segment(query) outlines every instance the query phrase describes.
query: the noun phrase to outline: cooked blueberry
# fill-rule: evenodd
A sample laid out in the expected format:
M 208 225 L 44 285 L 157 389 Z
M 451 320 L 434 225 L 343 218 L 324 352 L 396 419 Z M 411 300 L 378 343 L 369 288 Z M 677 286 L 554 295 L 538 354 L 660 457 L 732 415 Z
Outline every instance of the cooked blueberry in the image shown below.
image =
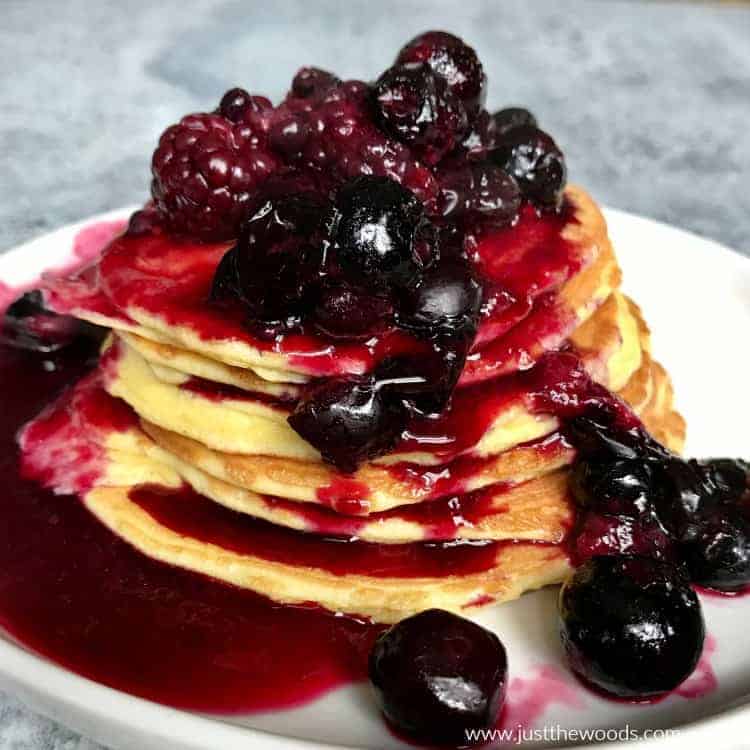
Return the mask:
M 484 103 L 486 78 L 480 61 L 475 51 L 461 39 L 451 34 L 440 31 L 431 31 L 419 35 L 402 48 L 397 58 L 397 63 L 426 63 L 436 75 L 441 77 L 447 82 L 449 90 L 463 102 L 466 109 L 472 115 L 477 113 Z
M 737 507 L 728 505 L 715 508 L 703 514 L 690 536 L 681 545 L 682 554 L 690 572 L 691 581 L 700 585 L 726 592 L 735 592 L 746 588 L 750 583 L 750 523 L 746 515 Z
M 252 320 L 269 323 L 295 320 L 305 309 L 307 292 L 318 280 L 323 258 L 323 246 L 326 230 L 325 221 L 330 209 L 324 201 L 310 193 L 269 198 L 261 203 L 252 216 L 243 225 L 236 245 L 223 258 L 216 271 L 212 287 L 212 299 L 223 300 L 235 295 L 243 302 Z
M 422 204 L 411 192 L 393 180 L 385 177 L 360 176 L 344 185 L 338 193 L 337 204 L 340 216 L 335 233 L 336 256 L 339 263 L 350 276 L 380 287 L 409 284 L 417 279 L 422 270 L 433 259 L 429 256 L 437 248 L 426 248 L 423 241 L 426 234 L 421 230 L 425 222 Z
M 501 136 L 513 129 L 522 126 L 527 126 L 535 128 L 538 126 L 536 118 L 531 112 L 524 108 L 516 107 L 510 107 L 497 111 L 492 115 L 492 119 L 496 135 Z
M 42 353 L 51 353 L 62 349 L 83 338 L 101 339 L 103 330 L 72 317 L 57 314 L 45 308 L 41 291 L 33 290 L 22 295 L 8 307 L 3 318 L 0 342 L 21 349 Z
M 742 459 L 717 458 L 698 461 L 712 487 L 714 495 L 722 501 L 730 502 L 741 499 L 750 488 L 750 464 Z
M 639 459 L 605 461 L 588 460 L 584 457 L 576 461 L 571 472 L 570 485 L 573 496 L 579 505 L 603 513 L 631 516 L 635 517 L 647 511 L 651 506 L 654 494 L 653 470 L 650 464 Z
M 603 410 L 598 410 L 594 413 L 574 416 L 567 421 L 565 431 L 568 438 L 584 458 L 593 462 L 606 462 L 618 459 L 646 459 L 651 460 L 667 456 L 666 450 L 655 441 L 642 428 L 622 429 L 617 426 L 615 416 Z
M 239 296 L 238 287 L 239 286 L 236 262 L 237 256 L 237 248 L 236 246 L 225 253 L 216 269 L 212 281 L 210 293 L 210 300 L 214 302 L 220 302 L 229 301 L 235 299 Z
M 647 512 L 636 517 L 592 512 L 585 512 L 578 517 L 576 526 L 572 533 L 570 541 L 571 556 L 578 564 L 595 556 L 608 555 L 636 554 L 665 560 L 674 563 L 678 560 L 678 554 L 672 539 L 654 515 Z
M 313 311 L 313 319 L 317 328 L 332 338 L 355 339 L 370 336 L 378 332 L 392 316 L 392 306 L 387 297 L 344 282 L 331 281 L 322 285 L 316 297 L 316 301 Z
M 441 744 L 463 745 L 467 742 L 466 729 L 494 728 L 504 703 L 507 679 L 507 659 L 504 647 L 495 634 L 468 620 L 442 610 L 431 609 L 401 621 L 383 634 L 374 645 L 369 660 L 369 675 L 384 715 L 394 726 L 418 740 Z
M 418 355 L 405 355 L 389 358 L 383 361 L 376 370 L 375 377 L 381 388 L 387 393 L 404 401 L 410 409 L 422 414 L 439 414 L 446 408 L 465 364 L 465 353 L 458 348 L 445 348 L 438 345 Z
M 662 695 L 674 689 L 691 674 L 701 656 L 705 634 L 705 627 L 699 602 L 695 594 L 675 568 L 664 562 L 637 556 L 607 556 L 592 558 L 576 570 L 561 588 L 559 603 L 559 623 L 562 642 L 572 668 L 584 681 L 609 694 L 625 699 L 648 699 Z
M 713 508 L 720 500 L 720 496 L 714 494 L 714 490 L 707 474 L 695 461 L 685 461 L 674 456 L 655 465 L 655 476 L 660 492 L 657 504 L 657 512 L 662 520 L 672 533 L 681 538 L 692 534 L 701 514 Z
M 451 221 L 459 220 L 473 224 L 480 222 L 489 228 L 499 228 L 510 224 L 517 216 L 521 200 L 520 190 L 515 180 L 496 165 L 486 162 L 467 162 L 446 172 L 441 181 L 442 215 Z
M 482 287 L 472 273 L 468 264 L 460 260 L 447 259 L 427 271 L 416 285 L 404 291 L 400 298 L 396 321 L 399 326 L 412 332 L 420 338 L 428 340 L 457 339 L 472 339 L 476 331 L 482 299 Z
M 379 389 L 374 381 L 365 377 L 333 378 L 312 387 L 301 400 L 288 420 L 293 429 L 318 450 L 325 460 L 333 464 L 343 472 L 351 473 L 364 461 L 381 455 L 393 447 L 401 435 L 407 419 L 406 412 L 399 401 L 390 399 Z
M 397 139 L 417 149 L 423 161 L 429 164 L 435 164 L 461 141 L 468 129 L 468 118 L 463 103 L 452 93 L 444 78 L 435 75 L 428 64 L 411 63 L 392 67 L 385 71 L 373 86 L 373 100 L 376 120 L 385 131 Z
M 558 206 L 566 180 L 566 168 L 563 154 L 549 135 L 533 126 L 520 126 L 511 129 L 497 139 L 496 147 L 491 153 L 491 158 L 502 168 L 516 179 L 523 195 L 536 204 L 546 207 Z

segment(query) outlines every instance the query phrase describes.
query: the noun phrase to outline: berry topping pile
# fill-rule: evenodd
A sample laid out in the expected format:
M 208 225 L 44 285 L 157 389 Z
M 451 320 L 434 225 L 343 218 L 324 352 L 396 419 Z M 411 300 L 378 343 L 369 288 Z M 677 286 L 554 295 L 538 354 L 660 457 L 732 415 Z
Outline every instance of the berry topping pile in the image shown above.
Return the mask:
M 234 241 L 215 272 L 210 301 L 233 310 L 253 335 L 267 340 L 301 331 L 337 341 L 366 341 L 374 336 L 398 331 L 413 340 L 412 356 L 393 356 L 368 375 L 308 388 L 289 423 L 339 469 L 348 472 L 394 447 L 410 415 L 440 412 L 448 404 L 487 305 L 482 281 L 476 274 L 473 253 L 481 236 L 512 226 L 523 211 L 556 211 L 561 205 L 566 173 L 561 152 L 528 111 L 514 107 L 491 114 L 484 109 L 486 77 L 476 52 L 459 38 L 443 32 L 427 32 L 412 40 L 399 52 L 393 65 L 372 83 L 344 81 L 318 68 L 300 69 L 287 96 L 278 106 L 237 87 L 224 94 L 215 113 L 189 115 L 163 133 L 153 159 L 152 203 L 132 217 L 130 234 L 164 231 L 208 241 Z

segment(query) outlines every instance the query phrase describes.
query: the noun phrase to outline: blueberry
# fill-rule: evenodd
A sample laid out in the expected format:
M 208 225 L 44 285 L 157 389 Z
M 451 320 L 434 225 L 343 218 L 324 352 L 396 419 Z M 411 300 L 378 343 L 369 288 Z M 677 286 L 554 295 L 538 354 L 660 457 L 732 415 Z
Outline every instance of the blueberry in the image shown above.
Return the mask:
M 711 485 L 713 494 L 722 501 L 731 502 L 742 498 L 750 488 L 750 464 L 740 459 L 719 458 L 698 461 Z
M 484 103 L 486 78 L 480 61 L 475 51 L 461 39 L 451 34 L 440 31 L 431 31 L 419 35 L 402 48 L 397 58 L 397 63 L 426 63 L 436 75 L 444 79 L 450 91 L 462 101 L 468 113 L 474 116 Z
M 559 203 L 566 180 L 566 168 L 563 154 L 549 135 L 535 127 L 526 125 L 513 128 L 497 139 L 496 145 L 491 154 L 491 159 L 516 179 L 523 195 L 534 203 L 543 207 L 556 207 Z
M 392 448 L 401 436 L 407 420 L 407 414 L 399 400 L 389 399 L 373 380 L 366 377 L 330 378 L 310 388 L 300 401 L 288 420 L 293 429 L 318 450 L 325 460 L 333 464 L 343 472 L 351 473 L 363 462 L 383 454 Z
M 345 282 L 330 281 L 322 284 L 318 293 L 313 311 L 313 320 L 316 327 L 331 338 L 352 339 L 366 338 L 377 333 L 392 318 L 392 304 L 386 297 Z
M 425 245 L 423 241 L 426 235 L 422 204 L 410 191 L 391 179 L 384 177 L 362 176 L 347 182 L 339 191 L 337 198 L 339 218 L 334 237 L 337 260 L 345 272 L 352 278 L 383 288 L 409 284 L 417 279 L 425 266 L 431 262 L 435 247 Z
M 666 560 L 673 563 L 678 562 L 678 552 L 673 541 L 653 513 L 644 513 L 636 517 L 592 512 L 585 512 L 579 516 L 570 540 L 570 546 L 573 559 L 579 563 L 596 556 L 609 555 L 636 554 Z
M 385 71 L 374 84 L 372 93 L 375 118 L 382 129 L 397 139 L 417 150 L 422 160 L 429 164 L 435 164 L 458 145 L 468 130 L 468 118 L 463 103 L 451 91 L 444 78 L 435 75 L 428 64 L 410 63 L 395 66 Z
M 482 287 L 476 279 L 467 263 L 458 259 L 446 259 L 426 272 L 421 280 L 413 287 L 407 289 L 400 298 L 396 319 L 398 325 L 425 340 L 472 339 L 476 332 L 482 300 Z
M 655 465 L 655 476 L 659 490 L 659 496 L 657 502 L 657 512 L 662 520 L 672 533 L 681 538 L 686 537 L 693 533 L 701 515 L 716 506 L 720 499 L 720 495 L 714 493 L 714 489 L 708 475 L 696 461 L 686 461 L 673 456 Z
M 210 298 L 223 301 L 233 297 L 239 298 L 247 310 L 252 321 L 285 323 L 287 327 L 297 325 L 308 304 L 307 293 L 312 286 L 318 283 L 324 258 L 326 223 L 330 208 L 325 201 L 310 192 L 263 199 L 253 214 L 242 226 L 236 245 L 224 257 L 215 271 Z
M 466 729 L 494 728 L 504 702 L 507 679 L 507 659 L 504 647 L 495 634 L 470 621 L 446 611 L 431 609 L 401 621 L 383 634 L 374 645 L 369 660 L 369 675 L 380 705 L 387 719 L 400 730 L 423 742 L 458 745 L 467 744 Z
M 489 228 L 499 228 L 511 224 L 518 214 L 521 199 L 520 190 L 515 180 L 496 165 L 486 162 L 468 162 L 445 172 L 441 182 L 442 216 L 450 221 L 461 220 L 465 223 L 473 224 L 480 222 Z
M 644 459 L 651 460 L 669 455 L 665 449 L 657 443 L 642 429 L 621 429 L 616 424 L 616 416 L 604 410 L 598 410 L 594 413 L 576 415 L 568 420 L 565 429 L 567 437 L 586 460 L 604 463 L 617 459 Z
M 691 580 L 699 585 L 726 592 L 735 592 L 746 588 L 750 583 L 750 522 L 741 509 L 732 506 L 711 509 L 702 515 L 689 537 L 682 542 L 681 551 L 690 573 Z
M 584 681 L 613 696 L 629 699 L 649 699 L 665 694 L 683 682 L 695 668 L 702 652 L 705 630 L 700 604 L 695 594 L 675 568 L 664 562 L 637 556 L 608 556 L 593 558 L 577 569 L 561 588 L 559 603 L 559 622 L 561 639 L 572 668 Z
M 105 330 L 69 316 L 59 315 L 45 308 L 41 290 L 34 290 L 24 294 L 13 302 L 7 309 L 4 315 L 0 335 L 0 342 L 13 347 L 44 354 L 56 352 L 85 340 L 95 344 L 102 341 Z
M 654 493 L 653 469 L 650 464 L 639 459 L 628 459 L 597 461 L 583 457 L 576 461 L 571 472 L 570 486 L 573 497 L 579 505 L 603 513 L 624 515 L 634 517 L 646 512 L 651 506 Z
M 456 348 L 445 349 L 439 345 L 417 355 L 403 355 L 386 359 L 376 369 L 375 376 L 380 388 L 393 397 L 403 400 L 410 410 L 424 415 L 441 413 L 447 406 L 465 364 L 465 356 Z
M 518 127 L 525 126 L 536 128 L 538 124 L 534 115 L 526 109 L 518 107 L 510 107 L 495 112 L 492 116 L 492 120 L 495 132 L 497 136 L 501 136 L 513 129 Z

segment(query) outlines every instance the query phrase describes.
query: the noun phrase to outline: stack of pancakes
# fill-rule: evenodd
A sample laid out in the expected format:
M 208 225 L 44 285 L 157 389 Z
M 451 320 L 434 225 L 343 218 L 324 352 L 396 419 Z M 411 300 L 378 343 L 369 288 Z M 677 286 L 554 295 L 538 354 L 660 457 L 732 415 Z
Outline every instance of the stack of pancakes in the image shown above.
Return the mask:
M 45 293 L 51 307 L 112 328 L 97 370 L 24 429 L 20 439 L 28 471 L 61 492 L 79 492 L 88 508 L 118 535 L 149 556 L 250 589 L 287 604 L 314 602 L 326 608 L 390 622 L 431 606 L 459 611 L 519 596 L 524 591 L 560 581 L 570 569 L 564 541 L 575 515 L 567 494 L 567 473 L 575 453 L 558 432 L 559 419 L 530 408 L 526 391 L 530 365 L 546 351 L 572 346 L 593 378 L 628 402 L 657 440 L 679 452 L 684 438 L 684 422 L 673 409 L 671 385 L 666 371 L 650 357 L 649 332 L 637 306 L 619 291 L 620 274 L 599 209 L 581 189 L 569 187 L 565 193 L 574 210 L 563 232 L 581 260 L 573 274 L 550 288 L 511 329 L 496 337 L 480 329 L 476 353 L 469 358 L 448 413 L 436 425 L 427 420 L 409 426 L 409 435 L 388 454 L 363 465 L 352 475 L 339 473 L 286 422 L 307 383 L 321 376 L 319 352 L 314 369 L 302 355 L 253 347 L 250 337 L 205 335 L 167 306 L 168 313 L 115 285 L 98 264 L 72 279 L 49 280 Z M 215 265 L 227 247 L 206 250 Z M 142 258 L 137 271 L 148 278 L 149 264 Z M 350 372 L 361 372 L 363 364 L 352 357 Z M 337 366 L 345 362 L 343 351 L 334 352 Z M 169 296 L 168 286 L 154 291 Z

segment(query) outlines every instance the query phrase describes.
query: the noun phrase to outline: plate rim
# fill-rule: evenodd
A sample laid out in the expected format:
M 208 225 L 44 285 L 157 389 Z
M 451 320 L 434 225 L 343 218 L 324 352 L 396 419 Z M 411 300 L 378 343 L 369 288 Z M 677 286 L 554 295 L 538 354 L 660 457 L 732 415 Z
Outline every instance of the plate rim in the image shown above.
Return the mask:
M 4 633 L 0 638 L 0 686 L 18 698 L 30 708 L 111 747 L 114 735 L 123 733 L 124 745 L 132 745 L 127 737 L 139 736 L 140 748 L 162 748 L 178 741 L 180 747 L 201 750 L 207 747 L 221 746 L 223 750 L 246 747 L 249 741 L 264 750 L 298 750 L 352 748 L 357 746 L 331 744 L 228 723 L 220 716 L 211 716 L 171 707 L 118 690 L 78 674 L 28 649 Z M 708 716 L 669 728 L 680 729 L 675 735 L 632 742 L 606 742 L 598 745 L 609 750 L 648 748 L 669 749 L 702 748 L 707 739 L 717 742 L 717 732 L 730 733 L 750 718 L 750 694 Z M 96 214 L 40 234 L 29 240 L 0 252 L 0 274 L 25 277 L 29 274 L 14 274 L 11 269 L 15 260 L 42 244 L 48 247 L 39 259 L 44 263 L 66 257 L 54 248 L 55 237 L 69 237 L 79 229 L 96 222 L 124 219 L 138 206 L 130 206 Z M 750 257 L 714 240 L 658 220 L 618 209 L 602 207 L 607 223 L 636 223 L 647 229 L 662 231 L 707 245 L 727 262 L 740 266 L 747 272 Z M 590 748 L 591 744 L 565 746 L 574 750 Z M 103 728 L 110 730 L 110 736 L 103 736 Z

